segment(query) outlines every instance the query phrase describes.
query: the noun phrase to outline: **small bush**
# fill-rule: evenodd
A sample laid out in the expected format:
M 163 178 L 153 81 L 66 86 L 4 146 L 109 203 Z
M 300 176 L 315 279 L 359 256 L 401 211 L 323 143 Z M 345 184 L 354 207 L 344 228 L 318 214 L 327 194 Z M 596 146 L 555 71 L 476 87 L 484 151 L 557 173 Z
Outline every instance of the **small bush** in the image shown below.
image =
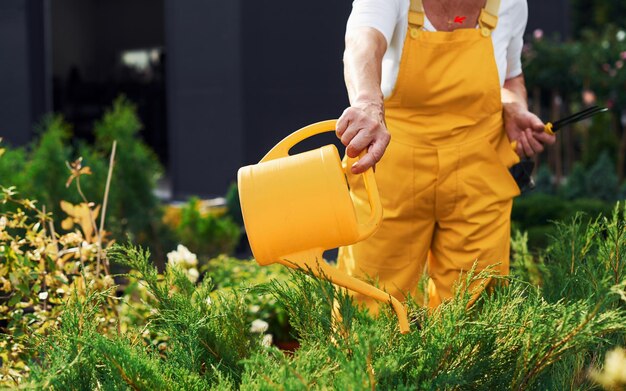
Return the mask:
M 188 203 L 183 206 L 179 223 L 175 230 L 181 242 L 187 246 L 192 251 L 205 258 L 211 258 L 221 254 L 232 254 L 239 241 L 241 233 L 240 227 L 232 221 L 230 217 L 226 216 L 218 216 L 212 213 L 203 213 L 200 209 L 199 200 L 195 197 L 190 199 Z
M 125 240 L 129 237 L 138 243 L 149 244 L 158 247 L 158 239 L 157 234 L 162 217 L 159 201 L 153 191 L 156 187 L 156 183 L 163 170 L 154 152 L 143 143 L 139 136 L 139 132 L 142 127 L 134 105 L 123 96 L 114 101 L 111 109 L 107 111 L 101 121 L 96 123 L 94 131 L 96 136 L 95 147 L 99 155 L 109 157 L 114 140 L 118 143 L 115 169 L 113 173 L 109 203 L 109 228 L 118 240 Z

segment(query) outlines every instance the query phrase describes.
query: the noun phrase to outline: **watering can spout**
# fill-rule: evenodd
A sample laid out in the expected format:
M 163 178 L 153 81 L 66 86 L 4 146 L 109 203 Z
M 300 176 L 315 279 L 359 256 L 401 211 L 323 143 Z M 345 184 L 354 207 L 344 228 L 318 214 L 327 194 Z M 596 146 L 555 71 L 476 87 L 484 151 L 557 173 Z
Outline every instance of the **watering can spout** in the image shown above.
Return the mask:
M 319 248 L 300 252 L 288 255 L 279 260 L 280 263 L 288 267 L 301 269 L 305 271 L 309 271 L 317 277 L 325 279 L 334 284 L 361 294 L 382 302 L 390 302 L 398 318 L 400 333 L 405 334 L 410 331 L 409 324 L 405 307 L 394 297 L 371 285 L 348 274 L 341 270 L 331 266 L 323 260 L 323 249 Z

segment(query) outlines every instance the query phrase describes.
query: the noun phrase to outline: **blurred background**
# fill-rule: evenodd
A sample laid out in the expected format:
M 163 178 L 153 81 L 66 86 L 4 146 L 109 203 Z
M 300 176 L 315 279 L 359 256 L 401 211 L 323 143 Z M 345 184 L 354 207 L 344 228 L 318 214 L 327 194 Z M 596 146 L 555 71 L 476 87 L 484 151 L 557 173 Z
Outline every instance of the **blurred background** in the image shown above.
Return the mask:
M 120 158 L 117 183 L 120 233 L 136 224 L 137 237 L 157 237 L 153 213 L 137 211 L 165 203 L 187 202 L 192 195 L 198 197 L 196 208 L 224 207 L 238 221 L 235 181 L 238 167 L 256 162 L 283 136 L 311 122 L 338 117 L 348 103 L 342 76 L 343 29 L 351 8 L 351 1 L 321 0 L 313 2 L 273 1 L 269 2 L 177 0 L 1 0 L 0 5 L 0 134 L 7 152 L 0 162 L 0 184 L 14 184 L 57 209 L 58 199 L 71 199 L 51 176 L 67 176 L 66 167 L 54 168 L 81 155 L 93 171 L 92 189 L 85 179 L 85 191 L 100 202 L 112 140 L 118 140 Z M 562 131 L 557 144 L 537 159 L 536 191 L 517 200 L 514 218 L 518 227 L 529 231 L 532 241 L 541 244 L 551 219 L 563 218 L 582 210 L 594 214 L 612 209 L 612 202 L 626 197 L 624 182 L 626 163 L 626 34 L 625 30 L 626 2 L 611 0 L 528 0 L 530 12 L 524 51 L 525 72 L 532 109 L 548 122 L 594 104 L 609 106 L 611 112 Z M 324 140 L 313 140 L 311 145 L 335 141 L 331 133 Z M 179 224 L 180 214 L 173 213 L 174 224 Z

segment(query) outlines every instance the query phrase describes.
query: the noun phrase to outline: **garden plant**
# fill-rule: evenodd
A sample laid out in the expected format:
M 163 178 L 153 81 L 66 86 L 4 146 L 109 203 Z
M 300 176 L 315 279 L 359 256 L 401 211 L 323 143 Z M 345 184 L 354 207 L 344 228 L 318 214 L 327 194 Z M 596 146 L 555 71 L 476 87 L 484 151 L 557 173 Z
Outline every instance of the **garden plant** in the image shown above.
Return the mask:
M 58 218 L 38 207 L 36 202 L 21 197 L 15 188 L 1 187 L 3 211 L 0 220 L 0 281 L 2 288 L 2 386 L 41 389 L 443 389 L 593 389 L 604 385 L 608 389 L 623 386 L 619 377 L 624 367 L 622 346 L 626 346 L 626 214 L 618 204 L 608 216 L 594 219 L 580 217 L 556 224 L 555 232 L 546 249 L 537 255 L 528 251 L 525 235 L 519 234 L 513 239 L 513 273 L 468 309 L 471 293 L 460 290 L 455 298 L 431 313 L 408 297 L 412 332 L 401 336 L 394 313 L 388 308 L 375 318 L 353 303 L 349 295 L 328 282 L 294 271 L 260 269 L 249 262 L 219 257 L 200 267 L 194 254 L 184 246 L 171 253 L 163 274 L 154 266 L 148 250 L 134 244 L 112 244 L 95 222 L 104 206 L 88 202 L 64 208 L 75 224 L 64 233 L 57 232 Z M 288 354 L 276 347 L 269 336 L 278 328 L 264 312 L 271 306 L 279 308 L 300 348 Z M 68 166 L 68 183 L 77 189 L 92 171 L 77 160 Z M 237 268 L 250 270 L 251 278 L 234 282 Z M 467 274 L 467 280 L 490 277 L 488 270 L 479 275 Z M 128 271 L 111 275 L 112 264 Z M 342 317 L 331 316 L 335 302 Z

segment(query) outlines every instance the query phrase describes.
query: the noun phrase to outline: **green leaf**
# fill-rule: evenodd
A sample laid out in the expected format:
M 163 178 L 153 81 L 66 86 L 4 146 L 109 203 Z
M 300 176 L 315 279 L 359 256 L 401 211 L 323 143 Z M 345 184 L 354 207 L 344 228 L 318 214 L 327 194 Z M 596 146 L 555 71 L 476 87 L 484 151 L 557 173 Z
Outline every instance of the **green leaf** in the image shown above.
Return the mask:
M 16 293 L 9 299 L 8 304 L 9 308 L 10 307 L 14 306 L 21 301 L 22 296 Z

